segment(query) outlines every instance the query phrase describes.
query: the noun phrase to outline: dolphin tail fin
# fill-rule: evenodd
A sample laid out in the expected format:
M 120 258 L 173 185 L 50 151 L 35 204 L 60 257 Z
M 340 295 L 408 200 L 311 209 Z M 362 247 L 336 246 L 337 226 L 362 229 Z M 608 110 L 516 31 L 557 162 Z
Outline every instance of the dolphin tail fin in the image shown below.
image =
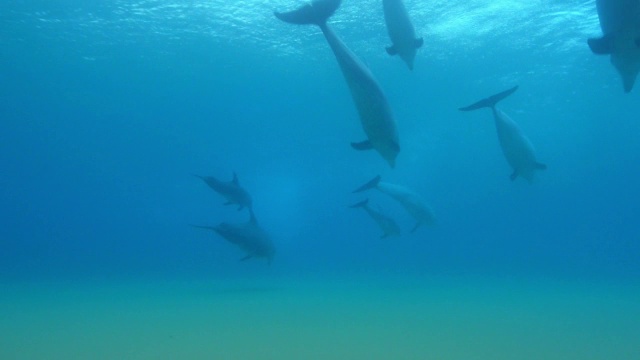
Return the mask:
M 515 92 L 518 88 L 518 86 L 509 89 L 481 100 L 477 102 L 465 107 L 459 108 L 460 111 L 469 111 L 476 110 L 482 108 L 488 107 L 490 108 L 494 108 L 498 102 L 504 99 Z
M 300 25 L 309 24 L 324 25 L 326 22 L 340 6 L 342 0 L 314 0 L 314 1 L 295 10 L 283 13 L 275 11 L 274 14 L 277 18 L 287 23 Z
M 368 182 L 360 187 L 353 191 L 352 192 L 352 193 L 356 193 L 364 191 L 369 189 L 374 188 L 378 185 L 381 179 L 381 177 L 382 176 L 378 175 Z
M 591 50 L 595 54 L 602 55 L 611 54 L 613 50 L 614 36 L 613 34 L 608 34 L 600 38 L 588 38 L 587 42 Z
M 357 203 L 350 206 L 348 207 L 352 208 L 355 208 L 366 207 L 368 203 L 368 201 L 370 200 L 366 199 L 362 201 Z

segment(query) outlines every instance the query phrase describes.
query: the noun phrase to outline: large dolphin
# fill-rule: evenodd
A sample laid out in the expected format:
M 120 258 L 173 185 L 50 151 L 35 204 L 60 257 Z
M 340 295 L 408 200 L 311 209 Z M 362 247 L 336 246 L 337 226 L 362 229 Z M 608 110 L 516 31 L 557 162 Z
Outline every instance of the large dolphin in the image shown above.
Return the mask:
M 311 3 L 303 6 L 296 10 L 284 13 L 274 12 L 275 16 L 285 22 L 295 24 L 314 24 L 320 27 L 336 58 L 349 88 L 359 114 L 363 130 L 367 136 L 367 140 L 351 144 L 355 150 L 365 150 L 374 149 L 388 162 L 390 166 L 394 168 L 396 158 L 400 150 L 397 129 L 389 104 L 381 88 L 368 68 L 351 52 L 326 23 L 328 19 L 337 9 L 341 5 L 341 0 L 316 0 Z
M 637 75 L 640 71 L 640 0 L 596 0 L 596 4 L 601 28 L 604 36 L 600 38 L 592 38 L 588 39 L 588 44 L 594 54 L 610 54 L 610 59 L 612 63 L 622 77 L 624 89 L 627 93 L 631 91 L 634 85 Z
M 510 177 L 512 181 L 519 176 L 524 178 L 530 182 L 532 182 L 536 170 L 545 170 L 547 166 L 537 161 L 533 145 L 514 121 L 503 112 L 496 108 L 496 104 L 516 91 L 519 88 L 516 86 L 510 89 L 481 100 L 471 105 L 458 109 L 461 111 L 471 111 L 487 107 L 491 108 L 494 116 L 497 133 L 502 152 L 513 171 Z
M 385 21 L 389 36 L 392 42 L 392 46 L 387 47 L 386 50 L 389 55 L 398 55 L 406 63 L 410 70 L 413 70 L 414 63 L 414 59 L 418 49 L 423 45 L 423 38 L 416 38 L 415 31 L 402 0 L 383 0 L 383 9 Z
M 380 238 L 385 238 L 391 236 L 399 236 L 401 232 L 399 227 L 395 221 L 390 217 L 384 214 L 379 211 L 372 209 L 368 204 L 368 199 L 366 199 L 349 207 L 354 208 L 361 208 L 366 211 L 369 216 L 376 222 L 383 232 Z
M 223 205 L 231 205 L 236 204 L 239 206 L 238 211 L 246 207 L 250 209 L 252 208 L 252 199 L 248 192 L 240 186 L 236 173 L 234 171 L 232 180 L 227 182 L 218 180 L 214 177 L 208 176 L 193 175 L 201 179 L 212 189 L 223 196 L 227 200 Z
M 247 255 L 239 260 L 244 261 L 252 258 L 265 257 L 270 265 L 275 254 L 275 248 L 270 238 L 264 230 L 260 227 L 252 210 L 250 210 L 250 221 L 240 224 L 231 224 L 223 222 L 216 226 L 207 226 L 191 225 L 195 227 L 214 231 L 226 240 L 242 249 Z
M 429 225 L 433 225 L 437 222 L 431 208 L 426 205 L 418 194 L 402 186 L 383 182 L 381 182 L 381 176 L 377 176 L 357 189 L 352 192 L 356 193 L 374 188 L 386 194 L 398 202 L 416 221 L 416 223 L 411 232 L 415 232 L 419 226 L 423 224 Z

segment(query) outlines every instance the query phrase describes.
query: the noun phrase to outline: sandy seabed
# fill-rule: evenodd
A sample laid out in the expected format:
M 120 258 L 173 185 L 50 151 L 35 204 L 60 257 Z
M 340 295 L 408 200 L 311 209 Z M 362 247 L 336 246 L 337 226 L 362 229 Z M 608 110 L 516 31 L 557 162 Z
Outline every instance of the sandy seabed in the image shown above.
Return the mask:
M 481 279 L 400 279 L 391 280 L 349 279 L 295 279 L 180 281 L 5 283 L 0 294 L 0 359 L 297 359 L 489 359 L 640 360 L 640 285 L 626 283 L 603 283 L 594 284 L 533 280 L 508 281 Z

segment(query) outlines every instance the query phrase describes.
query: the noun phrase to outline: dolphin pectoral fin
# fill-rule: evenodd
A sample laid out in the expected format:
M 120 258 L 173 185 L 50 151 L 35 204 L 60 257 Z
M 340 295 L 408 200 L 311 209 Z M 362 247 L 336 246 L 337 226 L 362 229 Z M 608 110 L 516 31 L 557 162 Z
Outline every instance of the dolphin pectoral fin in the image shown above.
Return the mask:
M 417 222 L 411 230 L 410 233 L 413 233 L 420 227 L 421 223 L 419 222 Z
M 510 175 L 510 179 L 511 181 L 515 181 L 519 175 L 518 170 L 514 170 L 512 174 Z
M 535 164 L 535 168 L 539 170 L 545 170 L 547 169 L 547 165 L 542 163 L 536 162 Z
M 356 193 L 364 191 L 370 189 L 375 188 L 379 183 L 381 179 L 381 175 L 378 175 L 369 181 L 365 184 L 354 190 L 352 193 Z
M 249 254 L 239 260 L 240 261 L 245 261 L 250 259 L 254 256 L 251 254 Z
M 225 206 L 233 205 L 234 204 L 230 201 L 228 201 L 222 204 Z
M 414 45 L 416 49 L 422 47 L 424 42 L 423 38 L 422 37 L 420 38 L 415 39 L 414 44 Z
M 354 149 L 362 151 L 366 150 L 370 150 L 374 148 L 369 140 L 364 140 L 366 141 L 358 142 L 359 143 L 352 142 L 351 145 Z
M 613 51 L 613 35 L 609 34 L 604 36 L 600 38 L 591 38 L 587 41 L 589 46 L 591 50 L 594 54 L 602 55 L 611 54 Z
M 388 46 L 390 47 L 386 47 L 386 51 L 389 55 L 393 56 L 398 54 L 397 49 L 396 50 L 395 46 Z
M 245 207 L 241 205 L 242 206 L 238 206 L 240 207 L 236 210 L 240 211 Z

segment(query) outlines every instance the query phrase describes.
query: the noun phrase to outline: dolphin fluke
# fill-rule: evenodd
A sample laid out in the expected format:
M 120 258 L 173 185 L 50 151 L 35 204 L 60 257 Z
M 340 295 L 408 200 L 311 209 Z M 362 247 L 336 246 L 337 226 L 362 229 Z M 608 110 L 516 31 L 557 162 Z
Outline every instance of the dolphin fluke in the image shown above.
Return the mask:
M 311 24 L 321 25 L 325 24 L 328 18 L 332 16 L 334 12 L 338 9 L 341 3 L 341 0 L 314 0 L 314 1 L 295 10 L 283 13 L 275 11 L 274 14 L 277 18 L 285 22 L 298 25 Z
M 350 206 L 348 207 L 352 208 L 355 208 L 366 207 L 368 203 L 369 200 L 367 199 L 364 200 Z
M 498 102 L 504 99 L 515 92 L 519 88 L 516 85 L 515 87 L 491 96 L 465 107 L 459 108 L 460 111 L 470 111 L 479 109 L 487 107 L 494 108 Z
M 352 193 L 356 193 L 360 192 L 377 187 L 377 186 L 381 179 L 381 177 L 382 176 L 378 175 L 368 182 L 360 187 L 353 191 L 352 192 Z

